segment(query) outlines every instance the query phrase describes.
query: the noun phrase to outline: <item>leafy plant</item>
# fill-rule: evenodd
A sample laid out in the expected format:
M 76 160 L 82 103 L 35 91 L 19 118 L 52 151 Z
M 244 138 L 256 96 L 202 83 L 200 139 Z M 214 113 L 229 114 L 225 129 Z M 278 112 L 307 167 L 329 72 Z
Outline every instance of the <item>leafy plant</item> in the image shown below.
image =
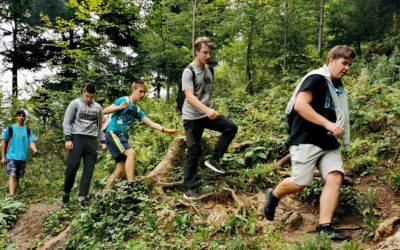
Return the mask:
M 18 201 L 12 197 L 3 197 L 5 198 L 0 198 L 0 232 L 1 230 L 9 228 L 13 226 L 17 219 L 18 214 L 19 214 L 25 211 L 26 207 L 26 205 Z

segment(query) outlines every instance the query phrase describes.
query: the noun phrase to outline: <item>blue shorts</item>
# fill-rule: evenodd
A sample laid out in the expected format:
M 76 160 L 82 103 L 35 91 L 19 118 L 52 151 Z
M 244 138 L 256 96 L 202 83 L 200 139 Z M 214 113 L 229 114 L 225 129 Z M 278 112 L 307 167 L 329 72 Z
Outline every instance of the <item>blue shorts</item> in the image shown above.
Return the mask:
M 123 134 L 118 132 L 111 131 L 107 131 L 105 137 L 106 135 L 106 143 L 111 154 L 114 160 L 118 163 L 118 162 L 122 162 L 126 160 L 126 156 L 124 154 L 125 151 L 131 148 L 127 140 Z
M 25 172 L 26 161 L 16 160 L 10 159 L 6 159 L 6 169 L 7 175 L 8 177 L 12 176 L 16 176 L 18 178 L 24 177 L 23 176 Z

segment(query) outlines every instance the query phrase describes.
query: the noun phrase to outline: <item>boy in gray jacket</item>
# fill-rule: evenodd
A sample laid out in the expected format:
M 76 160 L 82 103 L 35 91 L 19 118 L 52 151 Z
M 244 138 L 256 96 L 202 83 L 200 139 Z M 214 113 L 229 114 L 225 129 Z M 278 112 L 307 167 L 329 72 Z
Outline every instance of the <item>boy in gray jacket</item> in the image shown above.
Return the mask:
M 99 104 L 94 101 L 96 93 L 95 85 L 91 84 L 87 84 L 83 90 L 82 96 L 72 101 L 69 105 L 64 116 L 63 127 L 63 132 L 65 136 L 65 147 L 68 151 L 67 161 L 67 165 L 64 183 L 64 193 L 62 197 L 62 203 L 64 207 L 68 204 L 70 193 L 74 183 L 81 159 L 83 159 L 83 171 L 80 183 L 78 198 L 78 202 L 82 205 L 87 203 L 90 184 L 98 154 L 98 145 L 97 138 L 100 138 L 102 143 L 102 149 L 106 149 L 104 133 L 101 131 L 103 121 L 102 108 Z

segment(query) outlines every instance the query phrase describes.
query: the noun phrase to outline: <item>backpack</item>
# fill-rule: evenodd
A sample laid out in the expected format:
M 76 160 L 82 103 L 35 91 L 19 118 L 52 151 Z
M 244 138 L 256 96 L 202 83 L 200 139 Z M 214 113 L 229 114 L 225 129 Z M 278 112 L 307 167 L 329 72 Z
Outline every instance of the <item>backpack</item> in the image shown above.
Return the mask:
M 9 126 L 8 129 L 8 138 L 6 142 L 5 149 L 5 153 L 7 153 L 9 149 L 10 144 L 12 139 L 13 134 L 13 130 L 12 126 Z M 30 128 L 26 127 L 27 135 L 29 139 L 29 135 L 30 137 L 31 132 Z
M 123 110 L 119 110 L 115 112 L 114 111 L 111 115 L 107 115 L 106 121 L 104 122 L 102 127 L 102 131 L 105 132 L 109 125 L 109 124 L 114 116 L 121 113 L 124 109 Z M 140 111 L 140 109 L 138 106 L 137 109 L 136 115 L 137 117 Z M 125 97 L 126 103 L 127 101 L 129 105 L 129 98 L 130 97 L 126 96 Z
M 184 102 L 186 97 L 184 92 L 182 89 L 182 84 L 179 84 L 178 95 L 177 93 L 176 102 L 177 109 L 180 114 L 182 114 L 182 110 Z M 193 66 L 189 64 L 186 68 L 188 68 L 192 73 L 192 80 L 194 85 L 196 84 L 196 80 L 195 82 L 196 76 Z M 214 79 L 214 72 L 213 68 L 209 65 L 207 65 L 208 69 L 211 71 L 212 79 Z

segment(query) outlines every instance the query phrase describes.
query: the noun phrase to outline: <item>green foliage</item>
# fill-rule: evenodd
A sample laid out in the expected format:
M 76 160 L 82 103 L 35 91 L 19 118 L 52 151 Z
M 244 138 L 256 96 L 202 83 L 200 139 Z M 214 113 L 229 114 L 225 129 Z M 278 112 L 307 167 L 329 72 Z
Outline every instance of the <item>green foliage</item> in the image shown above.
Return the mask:
M 26 205 L 18 201 L 12 197 L 3 197 L 1 198 L 0 199 L 0 229 L 1 233 L 5 229 L 11 228 L 13 226 L 17 219 L 18 214 L 19 214 L 25 211 L 26 207 Z
M 400 170 L 396 170 L 398 171 L 393 171 L 391 174 L 391 181 L 390 183 L 392 187 L 396 192 L 400 192 Z
M 121 182 L 115 187 L 118 189 L 109 189 L 103 194 L 98 194 L 93 200 L 93 204 L 84 208 L 75 220 L 72 222 L 71 235 L 66 245 L 66 249 L 83 249 L 92 248 L 109 249 L 112 245 L 112 249 L 118 248 L 127 238 L 140 233 L 142 229 L 141 223 L 147 224 L 146 207 L 152 205 L 148 195 L 148 189 L 143 184 L 136 182 L 129 184 L 125 182 Z

